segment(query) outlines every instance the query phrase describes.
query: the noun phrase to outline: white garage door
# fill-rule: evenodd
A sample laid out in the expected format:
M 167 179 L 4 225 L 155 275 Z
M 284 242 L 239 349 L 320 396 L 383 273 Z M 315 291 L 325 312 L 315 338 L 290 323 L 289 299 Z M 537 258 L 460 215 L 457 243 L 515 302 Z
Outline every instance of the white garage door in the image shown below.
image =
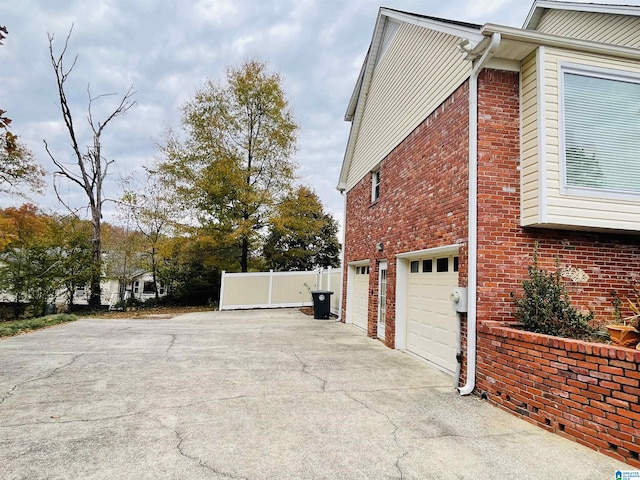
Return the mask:
M 406 346 L 407 350 L 431 362 L 442 369 L 452 374 L 456 371 L 457 336 L 458 322 L 456 313 L 450 299 L 452 288 L 458 285 L 458 256 L 449 256 L 414 260 L 410 261 L 407 283 L 407 333 Z
M 353 324 L 367 331 L 368 323 L 368 312 L 369 272 L 370 268 L 367 264 L 362 266 L 357 266 L 349 271 L 354 273 L 353 278 L 353 283 L 351 307 L 351 320 Z

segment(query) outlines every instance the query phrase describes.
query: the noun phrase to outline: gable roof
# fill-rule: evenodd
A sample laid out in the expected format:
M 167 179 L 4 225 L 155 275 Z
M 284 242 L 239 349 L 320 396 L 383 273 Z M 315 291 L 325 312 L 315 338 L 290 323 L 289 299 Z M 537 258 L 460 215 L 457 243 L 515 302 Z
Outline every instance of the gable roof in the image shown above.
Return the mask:
M 415 19 L 417 18 L 439 23 L 449 24 L 456 27 L 460 27 L 469 29 L 474 30 L 480 29 L 482 25 L 466 22 L 425 15 L 416 13 L 412 13 L 386 7 L 381 7 L 381 10 L 384 10 L 390 14 L 394 13 L 400 16 L 404 15 L 408 15 Z
M 375 66 L 382 52 L 382 46 L 385 30 L 391 22 L 401 22 L 419 26 L 459 37 L 468 41 L 470 45 L 474 46 L 484 38 L 480 31 L 481 25 L 445 19 L 396 10 L 384 7 L 380 7 L 371 42 L 354 89 L 344 119 L 352 123 L 338 184 L 338 190 L 344 190 L 350 165 L 359 131 L 363 113 Z
M 528 30 L 536 30 L 544 13 L 550 9 L 563 10 L 570 10 L 582 12 L 586 12 L 610 14 L 640 16 L 640 12 L 637 6 L 627 5 L 601 4 L 590 3 L 570 2 L 543 0 L 535 0 L 525 21 L 522 28 Z
M 635 16 L 640 18 L 640 7 L 627 5 L 612 5 L 544 0 L 535 0 L 523 28 L 517 28 L 493 24 L 479 25 L 380 7 L 371 42 L 354 89 L 344 119 L 352 123 L 337 187 L 338 191 L 346 191 L 348 176 L 361 126 L 362 118 L 374 71 L 380 56 L 384 54 L 383 44 L 385 31 L 390 23 L 407 23 L 454 36 L 460 38 L 459 48 L 468 61 L 474 62 L 487 47 L 494 33 L 499 34 L 501 39 L 493 58 L 517 62 L 523 59 L 540 45 L 544 45 L 624 58 L 640 60 L 640 49 L 597 42 L 539 32 L 536 28 L 545 12 L 551 9 Z
M 348 106 L 345 116 L 345 121 L 352 121 L 362 89 L 364 83 L 367 87 L 365 92 L 366 96 L 373 71 L 373 67 L 377 62 L 382 44 L 382 40 L 389 21 L 393 20 L 407 23 L 462 37 L 473 36 L 477 43 L 483 38 L 480 34 L 481 25 L 407 12 L 385 7 L 380 7 L 371 42 Z

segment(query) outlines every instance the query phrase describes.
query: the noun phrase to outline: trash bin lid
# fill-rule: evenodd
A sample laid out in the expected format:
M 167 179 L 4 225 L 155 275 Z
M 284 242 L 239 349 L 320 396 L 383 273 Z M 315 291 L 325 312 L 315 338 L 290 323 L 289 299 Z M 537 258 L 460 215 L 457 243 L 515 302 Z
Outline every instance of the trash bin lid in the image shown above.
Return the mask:
M 334 293 L 333 291 L 321 290 L 315 290 L 310 292 L 313 294 L 328 294 L 330 295 Z

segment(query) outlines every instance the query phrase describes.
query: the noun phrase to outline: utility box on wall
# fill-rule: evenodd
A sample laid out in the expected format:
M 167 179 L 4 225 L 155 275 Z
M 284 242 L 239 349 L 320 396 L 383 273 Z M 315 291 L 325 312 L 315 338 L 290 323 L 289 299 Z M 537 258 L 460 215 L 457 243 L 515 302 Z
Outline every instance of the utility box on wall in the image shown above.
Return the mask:
M 450 295 L 450 299 L 456 312 L 462 313 L 466 313 L 468 310 L 468 296 L 466 287 L 455 287 L 452 291 Z

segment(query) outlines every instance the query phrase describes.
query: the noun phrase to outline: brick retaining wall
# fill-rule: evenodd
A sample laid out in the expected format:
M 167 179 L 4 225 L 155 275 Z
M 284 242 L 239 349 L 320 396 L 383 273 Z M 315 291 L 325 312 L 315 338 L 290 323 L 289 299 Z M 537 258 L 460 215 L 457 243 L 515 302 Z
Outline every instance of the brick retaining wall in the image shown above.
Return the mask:
M 640 469 L 640 351 L 607 345 L 542 335 L 511 328 L 506 323 L 486 321 L 478 325 L 477 393 L 483 395 L 491 402 L 543 428 L 580 443 Z

